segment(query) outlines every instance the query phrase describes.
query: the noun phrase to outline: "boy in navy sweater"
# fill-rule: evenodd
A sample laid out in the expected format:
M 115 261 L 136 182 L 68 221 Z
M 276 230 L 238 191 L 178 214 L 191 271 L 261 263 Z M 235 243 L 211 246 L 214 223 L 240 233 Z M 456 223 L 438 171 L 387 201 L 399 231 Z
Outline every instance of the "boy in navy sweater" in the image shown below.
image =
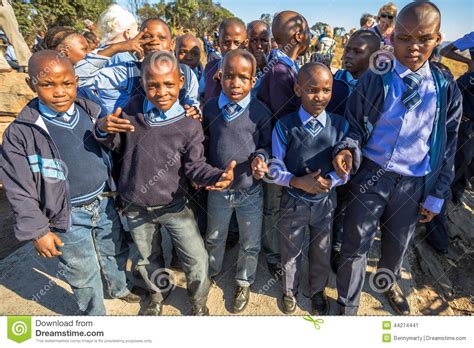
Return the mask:
M 97 125 L 95 134 L 96 138 L 120 156 L 122 160 L 118 164 L 121 169 L 118 188 L 131 233 L 140 255 L 137 267 L 151 295 L 151 300 L 145 311 L 145 315 L 161 315 L 163 296 L 159 287 L 166 275 L 163 271 L 164 263 L 161 243 L 160 224 L 168 230 L 186 276 L 188 294 L 191 301 L 193 315 L 208 315 L 208 310 L 206 304 L 210 283 L 208 276 L 208 257 L 193 214 L 189 208 L 186 198 L 188 179 L 211 190 L 219 190 L 227 188 L 233 180 L 233 169 L 236 161 L 230 161 L 225 171 L 206 164 L 203 145 L 204 135 L 200 122 L 186 116 L 184 108 L 179 103 L 178 96 L 184 80 L 175 57 L 170 52 L 156 52 L 146 57 L 142 65 L 142 84 L 147 96 L 138 95 L 132 98 L 122 112 L 120 108 L 113 114 L 101 119 Z
M 309 47 L 310 41 L 309 27 L 305 18 L 297 12 L 289 11 L 282 11 L 276 15 L 272 23 L 272 34 L 281 49 L 273 49 L 270 54 L 271 58 L 265 70 L 267 70 L 261 79 L 257 97 L 266 104 L 273 114 L 273 123 L 283 115 L 297 111 L 301 103 L 300 99 L 294 92 L 294 86 L 298 69 L 296 61 L 299 56 L 304 55 Z M 278 213 L 280 209 L 281 187 L 265 181 L 264 188 L 264 216 L 262 238 L 262 248 L 265 254 L 269 271 L 273 275 L 277 277 L 281 275 L 280 267 L 279 238 L 279 233 L 276 228 L 278 220 Z
M 357 312 L 366 272 L 367 254 L 376 234 L 378 224 L 382 233 L 381 257 L 371 285 L 378 291 L 384 293 L 397 314 L 406 315 L 410 313 L 408 302 L 397 283 L 401 276 L 402 262 L 420 215 L 425 215 L 419 222 L 428 222 L 439 213 L 444 202 L 450 195 L 450 185 L 454 176 L 453 164 L 462 107 L 461 93 L 452 77 L 429 62 L 429 58 L 441 39 L 439 9 L 431 2 L 415 2 L 405 6 L 398 15 L 393 38 L 395 59 L 392 70 L 386 71 L 369 70 L 360 80 L 348 101 L 345 115 L 351 125 L 350 133 L 335 149 L 334 166 L 341 177 L 357 171 L 350 184 L 351 201 L 346 210 L 346 214 L 340 264 L 337 275 L 338 302 L 342 314 L 353 315 Z
M 218 40 L 220 51 L 223 57 L 229 51 L 239 48 L 245 48 L 248 43 L 245 24 L 238 18 L 232 17 L 234 18 L 229 18 L 222 21 L 219 27 L 219 35 Z M 221 66 L 222 58 L 210 61 L 205 67 L 204 72 L 201 78 L 200 87 L 200 98 L 204 102 L 214 97 L 219 97 L 221 90 L 221 86 L 218 72 Z
M 327 111 L 333 113 L 343 116 L 347 100 L 354 89 L 359 78 L 368 70 L 372 54 L 380 48 L 380 40 L 374 32 L 367 30 L 358 30 L 350 38 L 344 50 L 343 61 L 344 70 L 339 70 L 335 73 L 334 77 L 331 101 L 326 108 Z M 334 272 L 336 273 L 340 257 L 340 252 L 342 241 L 344 214 L 348 199 L 348 185 L 344 185 L 336 188 L 337 196 L 337 205 L 334 214 L 331 265 Z
M 303 66 L 298 73 L 295 92 L 302 101 L 302 105 L 298 111 L 289 114 L 278 120 L 273 131 L 272 140 L 272 151 L 274 159 L 271 168 L 277 184 L 284 187 L 278 228 L 281 234 L 281 259 L 283 270 L 283 296 L 282 301 L 284 313 L 289 314 L 295 312 L 305 231 L 309 226 L 310 234 L 309 257 L 309 277 L 312 305 L 312 312 L 316 315 L 326 315 L 329 309 L 324 291 L 327 284 L 330 270 L 329 262 L 330 258 L 333 211 L 336 205 L 336 195 L 334 187 L 343 183 L 337 176 L 331 163 L 333 146 L 343 139 L 350 125 L 343 117 L 326 112 L 325 108 L 331 98 L 332 82 L 332 74 L 326 66 L 320 63 L 310 63 Z M 275 171 L 272 166 L 276 166 Z
M 252 171 L 261 166 L 265 167 L 265 163 L 269 158 L 271 143 L 271 113 L 261 101 L 251 97 L 250 92 L 255 83 L 256 61 L 250 52 L 240 49 L 229 51 L 223 58 L 221 76 L 222 92 L 218 98 L 213 98 L 206 103 L 203 110 L 203 125 L 208 135 L 208 151 L 209 163 L 221 169 L 226 168 L 232 158 L 237 161 L 234 181 L 229 190 L 208 192 L 208 222 L 206 239 L 209 256 L 210 277 L 215 278 L 222 270 L 227 235 L 232 214 L 235 210 L 239 228 L 240 248 L 237 265 L 236 276 L 237 290 L 234 298 L 233 313 L 244 311 L 249 301 L 250 287 L 255 279 L 260 248 L 263 205 L 262 185 L 252 176 Z
M 125 271 L 128 249 L 124 243 L 119 219 L 110 190 L 115 187 L 110 174 L 111 167 L 109 155 L 92 137 L 95 121 L 100 111 L 99 106 L 89 101 L 76 98 L 77 79 L 71 62 L 57 51 L 45 50 L 34 54 L 30 60 L 28 84 L 39 95 L 24 108 L 16 119 L 7 129 L 4 135 L 1 166 L 1 178 L 15 216 L 14 232 L 19 240 L 32 240 L 39 255 L 47 258 L 58 257 L 61 272 L 71 286 L 81 313 L 92 315 L 105 315 L 102 275 L 110 296 L 132 302 L 139 302 L 140 298 L 130 292 L 127 286 Z
M 260 20 L 256 20 L 251 22 L 247 25 L 248 49 L 252 54 L 255 58 L 257 62 L 256 82 L 252 90 L 252 96 L 256 96 L 264 73 L 264 69 L 267 63 L 268 57 L 270 53 L 271 47 L 271 31 L 269 25 L 265 22 Z

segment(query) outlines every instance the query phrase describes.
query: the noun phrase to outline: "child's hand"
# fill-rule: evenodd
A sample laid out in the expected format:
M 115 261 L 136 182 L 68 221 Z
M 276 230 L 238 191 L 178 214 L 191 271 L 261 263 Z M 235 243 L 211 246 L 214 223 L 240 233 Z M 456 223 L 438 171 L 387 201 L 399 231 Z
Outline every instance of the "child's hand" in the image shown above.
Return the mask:
M 131 125 L 129 120 L 124 119 L 120 118 L 122 110 L 119 106 L 114 113 L 98 120 L 99 124 L 99 128 L 102 132 L 109 133 L 133 132 L 135 130 L 133 125 Z
M 147 31 L 148 30 L 146 27 L 145 29 L 141 31 L 133 38 L 124 42 L 124 49 L 125 51 L 134 52 L 137 54 L 139 59 L 141 59 L 144 57 L 144 53 L 143 46 L 152 41 L 153 39 L 154 38 L 142 39 L 142 38 Z
M 268 171 L 268 167 L 264 160 L 260 157 L 258 156 L 253 159 L 253 160 L 251 164 L 252 172 L 253 175 L 256 180 L 259 180 L 263 178 Z
M 438 214 L 431 211 L 423 207 L 421 207 L 420 212 L 420 214 L 425 216 L 426 217 L 418 221 L 422 223 L 427 223 L 431 221 L 437 214 L 438 216 Z
M 291 186 L 302 190 L 311 194 L 316 194 L 320 192 L 320 185 L 318 181 L 318 178 L 320 175 L 321 170 L 319 169 L 314 172 L 310 173 L 300 177 L 294 177 L 290 180 L 290 184 Z
M 333 167 L 334 167 L 337 174 L 341 179 L 345 180 L 348 176 L 352 170 L 353 158 L 351 151 L 347 149 L 344 149 L 337 154 L 333 161 Z
M 199 109 L 196 106 L 184 105 L 184 109 L 186 110 L 186 117 L 190 117 L 199 121 L 202 122 L 202 116 Z
M 255 52 L 255 56 L 258 68 L 259 67 L 262 71 L 267 64 L 265 55 L 262 50 L 261 52 L 260 50 Z
M 222 173 L 220 178 L 215 185 L 210 186 L 206 186 L 206 190 L 213 190 L 220 191 L 228 188 L 231 184 L 234 178 L 234 169 L 236 165 L 236 161 L 233 160 L 229 165 L 226 170 Z
M 39 255 L 44 257 L 51 258 L 57 256 L 62 255 L 62 253 L 56 249 L 56 245 L 58 246 L 62 246 L 64 245 L 60 238 L 53 232 L 49 231 L 47 234 L 42 237 L 37 239 L 33 242 L 36 249 Z
M 323 177 L 319 175 L 316 179 L 317 182 L 316 187 L 317 194 L 321 193 L 325 193 L 330 191 L 332 182 L 331 178 L 323 178 Z

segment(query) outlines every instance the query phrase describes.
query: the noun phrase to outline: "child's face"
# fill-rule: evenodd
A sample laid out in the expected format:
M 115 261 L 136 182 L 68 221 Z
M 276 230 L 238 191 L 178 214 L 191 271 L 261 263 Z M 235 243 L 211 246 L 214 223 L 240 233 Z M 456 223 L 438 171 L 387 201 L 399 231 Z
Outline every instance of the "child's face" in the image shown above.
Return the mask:
M 74 102 L 76 98 L 76 92 L 78 80 L 72 68 L 60 63 L 59 63 L 46 67 L 46 63 L 44 68 L 37 76 L 34 81 L 28 77 L 27 82 L 32 90 L 37 93 L 39 99 L 47 106 L 56 112 L 66 112 Z
M 196 68 L 199 64 L 201 56 L 200 46 L 197 41 L 197 39 L 190 38 L 186 38 L 181 41 L 179 46 L 176 50 L 179 62 L 187 65 L 192 68 Z
M 350 38 L 345 48 L 343 58 L 343 62 L 345 69 L 349 71 L 354 77 L 358 78 L 359 75 L 367 70 L 369 66 L 369 62 L 370 56 L 372 52 L 368 43 L 363 40 L 358 36 Z
M 258 23 L 251 28 L 248 33 L 248 41 L 249 39 L 248 47 L 250 52 L 256 57 L 262 54 L 268 55 L 271 49 L 271 35 L 268 29 L 264 24 Z
M 400 18 L 392 35 L 392 40 L 394 47 L 394 52 L 395 56 L 399 62 L 411 70 L 416 71 L 428 60 L 432 53 L 434 48 L 441 42 L 441 36 L 438 30 L 438 23 L 433 20 L 429 22 L 427 21 L 422 21 L 416 22 L 413 17 L 405 16 Z
M 305 29 L 301 32 L 302 37 L 301 38 L 300 49 L 298 55 L 301 56 L 305 54 L 309 48 L 310 46 L 311 39 L 311 35 L 309 29 L 310 28 L 306 25 Z
M 74 65 L 80 61 L 86 56 L 89 51 L 89 45 L 86 39 L 81 35 L 75 35 L 69 42 L 65 49 L 65 53 L 70 61 Z
M 328 71 L 321 69 L 313 70 L 300 77 L 295 85 L 295 94 L 301 98 L 302 105 L 305 110 L 312 115 L 316 116 L 323 112 L 330 100 L 332 95 L 332 85 L 333 83 L 331 74 Z
M 224 28 L 219 34 L 219 43 L 220 51 L 223 56 L 229 51 L 239 48 L 244 48 L 247 46 L 248 42 L 245 28 L 240 25 L 234 24 L 235 25 L 230 25 Z
M 170 31 L 166 25 L 158 21 L 149 21 L 143 29 L 147 28 L 147 32 L 143 35 L 142 40 L 151 39 L 153 40 L 142 46 L 144 51 L 145 56 L 151 52 L 164 51 L 172 51 L 172 39 L 170 35 Z
M 225 60 L 225 63 L 222 68 L 221 84 L 223 92 L 229 100 L 236 103 L 240 101 L 248 95 L 256 82 L 256 79 L 253 74 L 253 67 L 251 62 L 240 56 L 235 56 Z
M 180 76 L 178 66 L 172 62 L 162 61 L 156 64 L 147 68 L 144 75 L 141 80 L 142 85 L 146 93 L 148 100 L 160 111 L 164 112 L 170 109 L 179 97 L 179 92 L 184 84 L 184 76 Z

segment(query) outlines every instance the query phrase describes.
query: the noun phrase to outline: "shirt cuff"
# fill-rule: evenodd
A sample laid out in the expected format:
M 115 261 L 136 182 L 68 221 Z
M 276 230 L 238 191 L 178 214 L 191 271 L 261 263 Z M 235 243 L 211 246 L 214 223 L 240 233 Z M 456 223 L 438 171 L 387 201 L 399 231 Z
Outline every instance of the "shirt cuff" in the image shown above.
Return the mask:
M 96 128 L 96 135 L 100 138 L 106 138 L 108 135 L 108 133 L 102 131 L 98 128 Z
M 445 201 L 444 199 L 439 198 L 429 195 L 428 195 L 424 203 L 423 204 L 423 208 L 424 208 L 434 213 L 438 214 L 440 213 L 442 208 Z
M 281 186 L 290 187 L 290 182 L 294 175 L 291 173 L 282 169 L 282 168 L 274 164 L 271 164 L 269 169 L 269 173 L 267 174 L 269 181 Z
M 345 182 L 346 184 L 348 180 L 347 176 L 344 180 L 339 177 L 335 171 L 333 171 L 328 174 L 328 175 L 331 180 L 331 189 L 337 186 L 340 186 L 345 184 Z

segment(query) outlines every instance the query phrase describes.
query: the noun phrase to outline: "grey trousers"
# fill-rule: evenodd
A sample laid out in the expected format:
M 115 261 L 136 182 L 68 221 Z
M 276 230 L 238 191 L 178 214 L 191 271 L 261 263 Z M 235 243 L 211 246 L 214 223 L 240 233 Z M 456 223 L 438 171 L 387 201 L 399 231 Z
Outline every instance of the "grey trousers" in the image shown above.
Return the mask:
M 0 27 L 5 33 L 8 39 L 14 48 L 18 63 L 21 66 L 27 66 L 29 58 L 31 57 L 31 53 L 19 30 L 18 23 L 12 7 L 8 2 L 9 1 L 4 0 L 0 5 Z M 0 55 L 0 68 L 10 68 L 10 67 L 2 55 Z
M 290 195 L 285 191 L 282 196 L 281 203 L 280 220 L 278 226 L 280 233 L 282 267 L 284 271 L 282 281 L 284 294 L 288 296 L 297 296 L 299 281 L 301 270 L 301 261 L 303 254 L 303 246 L 306 227 L 309 227 L 310 235 L 310 239 L 308 255 L 309 261 L 309 272 L 310 296 L 324 290 L 328 282 L 330 269 L 331 242 L 333 213 L 336 203 L 335 193 L 314 203 L 298 199 Z
M 338 303 L 342 314 L 351 315 L 356 315 L 365 278 L 367 262 L 367 254 L 373 242 L 379 223 L 381 231 L 381 257 L 378 263 L 377 268 L 384 280 L 383 287 L 387 289 L 394 282 L 400 280 L 402 262 L 419 218 L 419 205 L 422 199 L 424 188 L 424 177 L 414 177 L 402 176 L 392 172 L 386 172 L 372 161 L 364 159 L 361 168 L 351 181 L 348 199 L 349 203 L 346 212 L 340 264 L 337 274 Z M 375 282 L 370 286 L 379 286 Z

